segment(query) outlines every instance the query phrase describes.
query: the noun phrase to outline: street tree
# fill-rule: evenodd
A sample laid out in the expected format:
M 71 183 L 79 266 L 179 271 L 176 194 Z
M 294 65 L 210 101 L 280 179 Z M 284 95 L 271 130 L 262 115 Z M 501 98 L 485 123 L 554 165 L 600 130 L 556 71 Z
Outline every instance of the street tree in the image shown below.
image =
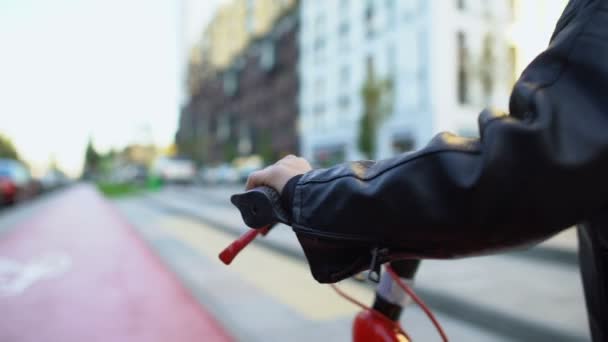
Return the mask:
M 369 159 L 373 158 L 376 150 L 376 146 L 378 131 L 382 123 L 393 110 L 393 82 L 391 78 L 379 79 L 375 73 L 374 67 L 370 64 L 367 68 L 366 79 L 362 88 L 361 93 L 363 104 L 363 112 L 359 124 L 358 148 Z
M 0 134 L 0 158 L 8 158 L 17 160 L 19 157 L 17 151 L 12 142 L 9 138 L 5 136 Z

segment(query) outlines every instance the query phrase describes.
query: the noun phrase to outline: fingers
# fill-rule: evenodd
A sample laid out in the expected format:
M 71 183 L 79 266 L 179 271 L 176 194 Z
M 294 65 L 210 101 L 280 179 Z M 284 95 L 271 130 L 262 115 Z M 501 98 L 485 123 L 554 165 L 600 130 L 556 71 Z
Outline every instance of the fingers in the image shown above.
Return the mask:
M 246 190 L 250 190 L 256 187 L 258 187 L 264 185 L 269 185 L 268 180 L 269 179 L 270 179 L 271 166 L 258 171 L 256 171 L 250 174 L 247 180 L 246 185 Z
M 263 169 L 252 173 L 247 179 L 246 190 L 250 190 L 256 187 L 265 185 L 273 188 L 280 193 L 290 178 L 305 173 L 311 170 L 311 166 L 305 159 L 292 155 L 288 155 L 274 164 Z
M 287 160 L 291 160 L 298 157 L 290 154 L 279 160 L 276 163 L 261 170 L 251 173 L 248 178 L 246 184 L 246 191 L 260 186 L 266 185 L 272 187 L 272 183 L 271 181 L 272 177 L 271 174 L 275 168 L 283 163 Z

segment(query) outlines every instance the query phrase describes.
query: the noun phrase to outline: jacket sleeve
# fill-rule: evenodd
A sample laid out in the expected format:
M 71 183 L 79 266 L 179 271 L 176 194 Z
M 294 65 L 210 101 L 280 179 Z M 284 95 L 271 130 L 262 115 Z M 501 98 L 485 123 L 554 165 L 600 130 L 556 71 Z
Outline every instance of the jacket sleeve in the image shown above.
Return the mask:
M 528 66 L 514 87 L 510 101 L 510 115 L 489 110 L 483 111 L 479 117 L 480 139 L 469 139 L 446 133 L 439 134 L 422 150 L 385 160 L 351 162 L 331 168 L 311 171 L 298 180 L 293 192 L 292 205 L 293 228 L 296 232 L 307 235 L 368 242 L 372 245 L 395 247 L 417 257 L 444 258 L 479 253 L 541 240 L 584 219 L 608 203 L 608 22 L 607 1 L 588 1 L 584 6 L 570 6 L 560 20 L 550 46 Z

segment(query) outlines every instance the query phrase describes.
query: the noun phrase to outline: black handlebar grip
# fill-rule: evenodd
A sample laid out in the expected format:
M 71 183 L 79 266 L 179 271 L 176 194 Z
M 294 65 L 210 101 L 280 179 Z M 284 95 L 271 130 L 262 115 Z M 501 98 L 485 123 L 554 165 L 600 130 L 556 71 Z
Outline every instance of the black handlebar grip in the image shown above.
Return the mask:
M 261 186 L 240 194 L 231 195 L 231 201 L 239 210 L 246 225 L 252 228 L 258 229 L 279 222 L 289 224 L 288 216 L 285 212 L 281 205 L 279 192 L 267 186 Z

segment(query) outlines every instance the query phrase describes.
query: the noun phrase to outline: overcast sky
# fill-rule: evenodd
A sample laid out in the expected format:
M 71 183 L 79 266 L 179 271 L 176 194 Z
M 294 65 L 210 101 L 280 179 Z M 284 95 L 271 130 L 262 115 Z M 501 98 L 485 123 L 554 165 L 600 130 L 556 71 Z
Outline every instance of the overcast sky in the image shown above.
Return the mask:
M 195 39 L 218 1 L 186 0 L 181 2 L 170 0 L 0 0 L 0 133 L 7 135 L 13 140 L 23 158 L 36 167 L 43 167 L 53 155 L 62 167 L 73 174 L 79 172 L 87 139 L 92 136 L 96 145 L 104 150 L 114 147 L 122 147 L 128 143 L 152 141 L 157 144 L 166 145 L 172 142 L 177 125 L 181 71 L 184 46 Z

